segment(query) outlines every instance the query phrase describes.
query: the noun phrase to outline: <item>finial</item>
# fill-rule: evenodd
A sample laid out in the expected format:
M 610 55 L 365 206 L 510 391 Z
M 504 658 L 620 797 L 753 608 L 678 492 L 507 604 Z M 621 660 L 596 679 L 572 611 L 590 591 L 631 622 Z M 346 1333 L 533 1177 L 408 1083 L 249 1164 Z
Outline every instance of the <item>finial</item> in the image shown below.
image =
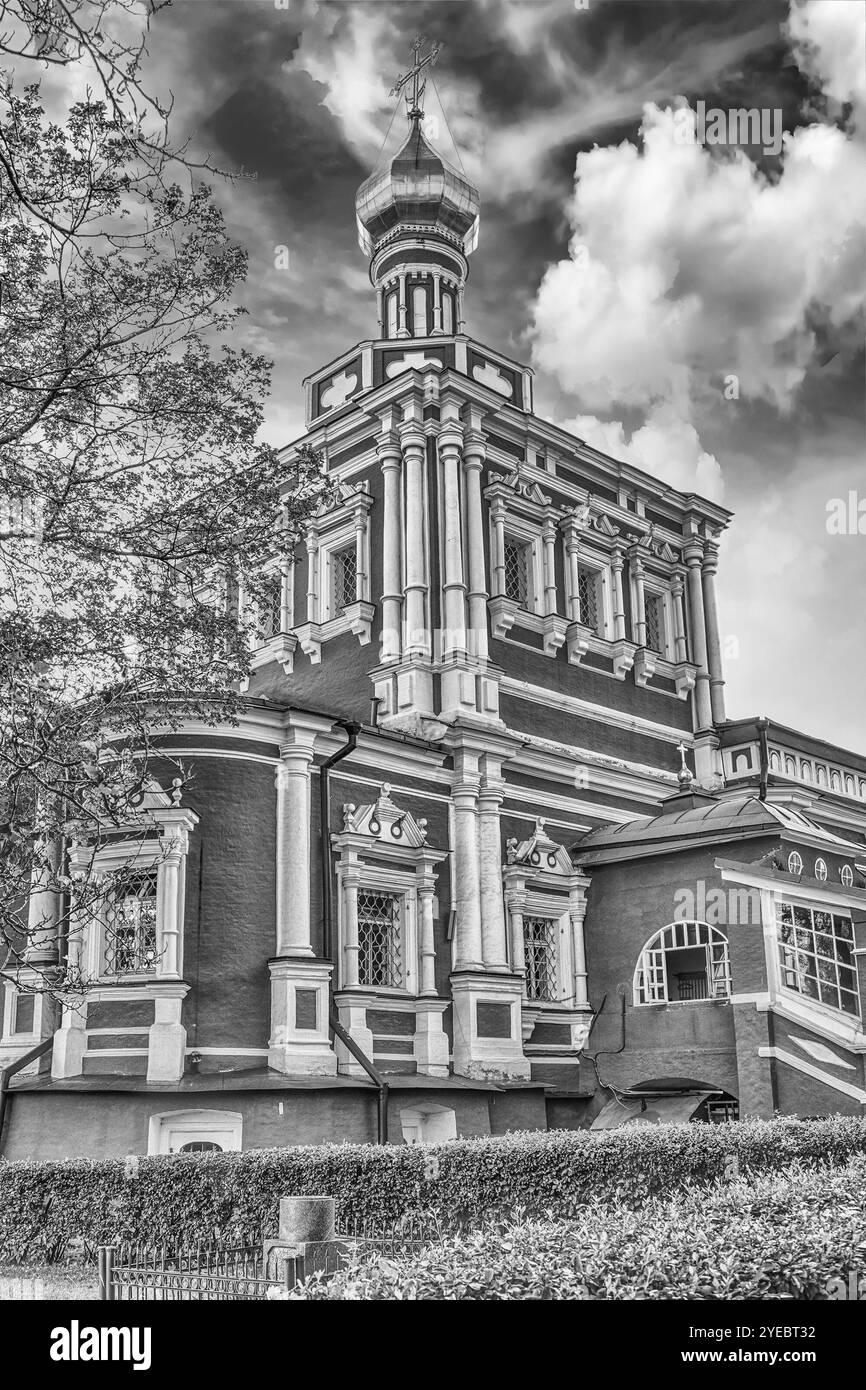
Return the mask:
M 679 784 L 682 791 L 691 791 L 693 784 L 693 778 L 686 761 L 686 746 L 682 742 L 677 745 L 677 750 L 681 756 L 681 766 L 677 775 Z
M 179 776 L 172 779 L 172 786 L 171 801 L 176 806 L 180 805 L 182 797 L 183 779 Z
M 407 115 L 410 121 L 419 123 L 423 115 L 422 104 L 427 80 L 421 81 L 421 75 L 427 67 L 434 64 L 442 47 L 442 43 L 432 43 L 430 52 L 422 60 L 420 56 L 425 40 L 419 35 L 411 46 L 414 62 L 412 68 L 405 74 L 399 76 L 389 95 L 398 95 L 406 89 L 411 80 L 411 93 L 406 90 Z

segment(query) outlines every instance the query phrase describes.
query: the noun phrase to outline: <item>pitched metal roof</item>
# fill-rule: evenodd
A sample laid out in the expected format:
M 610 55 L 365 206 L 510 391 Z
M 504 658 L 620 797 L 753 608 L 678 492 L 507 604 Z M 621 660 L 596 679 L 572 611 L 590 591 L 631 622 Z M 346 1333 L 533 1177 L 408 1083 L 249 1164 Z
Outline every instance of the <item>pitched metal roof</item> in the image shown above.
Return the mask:
M 698 840 L 713 842 L 770 835 L 796 835 L 831 846 L 842 852 L 863 854 L 864 844 L 845 840 L 820 826 L 800 812 L 778 804 L 763 801 L 754 794 L 731 799 L 702 799 L 689 805 L 689 795 L 669 798 L 675 805 L 651 818 L 640 818 L 589 832 L 572 846 L 572 858 L 578 866 L 596 860 L 612 861 L 653 852 L 654 847 Z

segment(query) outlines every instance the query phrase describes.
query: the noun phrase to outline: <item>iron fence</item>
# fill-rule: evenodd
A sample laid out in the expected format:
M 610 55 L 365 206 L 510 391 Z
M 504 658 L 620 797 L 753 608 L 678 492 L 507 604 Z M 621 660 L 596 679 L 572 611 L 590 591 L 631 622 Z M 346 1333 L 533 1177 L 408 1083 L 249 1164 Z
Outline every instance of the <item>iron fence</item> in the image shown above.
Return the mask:
M 267 1299 L 270 1290 L 293 1286 L 303 1275 L 303 1261 L 266 1259 L 262 1246 L 216 1247 L 199 1246 L 180 1250 L 129 1244 L 99 1248 L 99 1298 L 111 1301 L 251 1301 Z
M 269 1240 L 255 1245 L 229 1247 L 202 1245 L 180 1249 L 129 1243 L 98 1248 L 99 1298 L 110 1301 L 260 1301 L 288 1292 L 314 1271 L 329 1278 L 349 1261 L 376 1253 L 390 1257 L 417 1253 L 443 1237 L 437 1222 L 423 1213 L 411 1213 L 394 1225 L 367 1218 L 343 1220 L 335 1240 L 306 1244 L 303 1254 L 287 1254 Z

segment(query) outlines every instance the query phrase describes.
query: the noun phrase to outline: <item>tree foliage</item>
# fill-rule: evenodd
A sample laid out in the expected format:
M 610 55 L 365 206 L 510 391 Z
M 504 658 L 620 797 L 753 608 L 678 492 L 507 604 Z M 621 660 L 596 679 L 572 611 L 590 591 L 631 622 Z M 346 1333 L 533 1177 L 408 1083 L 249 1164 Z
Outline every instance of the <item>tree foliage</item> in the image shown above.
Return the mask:
M 147 12 L 133 0 L 0 0 L 0 876 L 0 934 L 17 962 L 44 925 L 38 911 L 22 936 L 29 898 L 68 904 L 70 885 L 63 848 L 70 838 L 92 842 L 121 826 L 141 828 L 140 806 L 158 734 L 192 713 L 211 721 L 233 718 L 248 665 L 250 638 L 273 594 L 273 567 L 324 490 L 317 457 L 303 449 L 288 463 L 259 439 L 272 364 L 233 342 L 244 311 L 236 299 L 246 272 L 246 252 L 231 240 L 211 189 L 200 180 L 208 164 L 171 139 L 171 109 L 145 86 L 147 21 L 165 5 L 151 0 Z M 87 93 L 61 114 L 50 108 L 39 81 L 48 65 L 86 75 Z M 54 969 L 30 985 L 59 987 Z

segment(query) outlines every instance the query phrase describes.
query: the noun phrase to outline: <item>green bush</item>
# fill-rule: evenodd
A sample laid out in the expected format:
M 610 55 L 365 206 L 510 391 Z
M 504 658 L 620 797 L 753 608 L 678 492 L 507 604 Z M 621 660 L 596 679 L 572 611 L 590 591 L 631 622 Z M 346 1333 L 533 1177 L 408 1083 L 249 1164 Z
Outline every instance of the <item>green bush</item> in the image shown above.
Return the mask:
M 785 1298 L 821 1300 L 844 1295 L 850 1273 L 866 1274 L 866 1159 L 860 1157 L 843 1169 L 821 1173 L 794 1165 L 786 1171 L 707 1190 L 689 1189 L 669 1198 L 653 1197 L 638 1211 L 620 1200 L 592 1203 L 572 1220 L 519 1220 L 506 1226 L 490 1224 L 471 1234 L 449 1237 L 416 1255 L 396 1256 L 362 1255 L 327 1283 L 314 1276 L 289 1297 L 295 1300 L 499 1300 L 756 1299 Z M 832 1293 L 832 1281 L 841 1281 L 843 1293 Z
M 653 1196 L 668 1196 L 689 1185 L 704 1186 L 742 1174 L 752 1176 L 781 1171 L 797 1161 L 806 1168 L 843 1164 L 853 1155 L 866 1154 L 866 1121 L 838 1117 L 819 1121 L 747 1121 L 729 1125 L 639 1126 L 595 1134 L 584 1131 L 533 1132 L 416 1146 L 324 1145 L 230 1154 L 52 1162 L 0 1162 L 0 1260 L 16 1263 L 68 1258 L 78 1249 L 125 1240 L 190 1245 L 203 1241 L 253 1241 L 275 1231 L 280 1196 L 330 1194 L 338 1200 L 338 1220 L 368 1219 L 396 1223 L 406 1212 L 429 1212 L 448 1230 L 476 1224 L 491 1213 L 507 1214 L 519 1206 L 529 1215 L 575 1216 L 594 1198 L 634 1206 Z

